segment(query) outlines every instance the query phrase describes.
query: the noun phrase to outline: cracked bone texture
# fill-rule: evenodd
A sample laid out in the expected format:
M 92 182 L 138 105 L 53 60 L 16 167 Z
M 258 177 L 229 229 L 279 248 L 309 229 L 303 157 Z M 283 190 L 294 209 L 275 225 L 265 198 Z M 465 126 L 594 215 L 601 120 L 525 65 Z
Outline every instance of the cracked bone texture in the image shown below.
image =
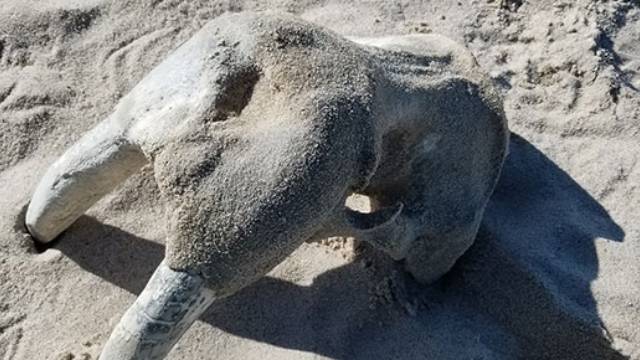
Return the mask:
M 189 327 L 207 308 L 216 298 L 214 293 L 205 287 L 203 279 L 193 273 L 172 271 L 163 261 L 152 276 L 147 286 L 130 309 L 125 314 L 110 337 L 101 354 L 100 359 L 107 360 L 141 359 L 156 360 L 164 359 L 166 355 Z
M 359 41 L 396 34 L 441 33 L 470 49 L 501 91 L 513 135 L 504 173 L 486 210 L 479 237 L 444 280 L 433 288 L 408 289 L 387 267 L 392 260 L 365 251 L 349 237 L 304 244 L 264 278 L 233 296 L 213 305 L 180 340 L 167 359 L 221 358 L 236 359 L 369 359 L 387 355 L 400 359 L 449 359 L 472 358 L 503 359 L 603 359 L 638 356 L 638 222 L 638 111 L 638 10 L 634 3 L 622 0 L 532 1 L 303 1 L 144 1 L 6 0 L 0 10 L 0 287 L 0 359 L 96 359 L 114 326 L 137 297 L 164 254 L 166 229 L 165 203 L 158 191 L 151 166 L 146 166 L 88 210 L 42 254 L 30 252 L 32 241 L 24 237 L 19 214 L 47 169 L 64 151 L 112 113 L 115 106 L 154 68 L 209 21 L 228 11 L 275 9 L 285 11 Z M 402 218 L 393 217 L 363 224 L 392 224 Z M 380 215 L 393 215 L 393 204 L 382 208 Z M 433 148 L 435 137 L 424 142 L 426 149 Z

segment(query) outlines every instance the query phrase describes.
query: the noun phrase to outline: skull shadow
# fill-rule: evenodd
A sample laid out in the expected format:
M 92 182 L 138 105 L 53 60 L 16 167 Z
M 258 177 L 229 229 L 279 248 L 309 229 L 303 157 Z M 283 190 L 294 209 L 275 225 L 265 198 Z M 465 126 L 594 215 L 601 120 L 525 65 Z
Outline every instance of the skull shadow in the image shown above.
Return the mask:
M 405 285 L 423 307 L 412 315 L 390 311 L 384 307 L 371 309 L 367 273 L 361 259 L 318 275 L 310 286 L 303 286 L 271 277 L 265 277 L 234 295 L 215 303 L 200 320 L 236 336 L 285 348 L 315 353 L 334 359 L 396 358 L 401 359 L 428 358 L 447 359 L 496 357 L 498 353 L 487 352 L 487 348 L 513 348 L 525 358 L 624 359 L 598 331 L 603 327 L 590 284 L 598 276 L 599 262 L 594 241 L 623 241 L 624 232 L 611 218 L 603 207 L 550 159 L 519 135 L 512 134 L 509 155 L 475 243 L 444 278 L 430 286 L 420 286 L 404 275 Z M 53 245 L 86 270 L 134 294 L 139 294 L 165 254 L 162 245 L 84 215 Z M 488 326 L 496 326 L 495 335 L 479 334 Z M 106 236 L 111 241 L 95 241 Z

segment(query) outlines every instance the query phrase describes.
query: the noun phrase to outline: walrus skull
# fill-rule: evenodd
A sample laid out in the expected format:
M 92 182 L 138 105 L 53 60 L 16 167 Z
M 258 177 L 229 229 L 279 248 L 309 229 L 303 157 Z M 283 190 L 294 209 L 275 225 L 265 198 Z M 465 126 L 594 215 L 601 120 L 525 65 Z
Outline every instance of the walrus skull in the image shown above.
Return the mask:
M 41 242 L 50 242 L 93 204 L 145 164 L 152 163 L 159 189 L 168 202 L 166 256 L 139 297 L 117 326 L 102 352 L 101 359 L 162 359 L 201 313 L 215 300 L 233 293 L 267 273 L 306 240 L 328 236 L 356 236 L 405 263 L 409 273 L 426 284 L 443 275 L 473 242 L 487 201 L 499 175 L 509 134 L 499 98 L 466 49 L 437 35 L 411 35 L 376 38 L 344 38 L 322 28 L 285 15 L 246 13 L 222 16 L 210 22 L 147 75 L 117 106 L 111 115 L 82 138 L 49 168 L 35 191 L 26 216 L 27 229 Z M 354 192 L 370 196 L 375 210 L 366 214 L 345 208 L 345 199 Z

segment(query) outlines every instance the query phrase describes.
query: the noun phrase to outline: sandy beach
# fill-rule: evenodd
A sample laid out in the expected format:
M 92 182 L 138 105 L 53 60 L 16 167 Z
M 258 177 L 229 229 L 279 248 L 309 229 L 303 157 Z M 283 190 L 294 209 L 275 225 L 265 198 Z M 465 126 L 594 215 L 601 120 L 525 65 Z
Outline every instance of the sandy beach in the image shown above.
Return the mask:
M 502 94 L 511 133 L 508 157 L 474 244 L 447 275 L 431 286 L 421 286 L 388 257 L 351 238 L 333 238 L 303 245 L 266 277 L 208 309 L 171 352 L 167 359 L 292 360 L 321 359 L 350 360 L 363 359 L 640 359 L 640 5 L 639 1 L 553 0 L 365 0 L 347 1 L 325 0 L 126 0 L 0 0 L 0 360 L 97 360 L 106 339 L 163 258 L 165 237 L 164 208 L 150 165 L 100 201 L 49 246 L 36 245 L 24 228 L 24 210 L 45 169 L 84 133 L 110 114 L 117 101 L 173 50 L 210 20 L 228 12 L 275 10 L 290 13 L 343 35 L 362 37 L 418 33 L 440 33 L 468 47 Z

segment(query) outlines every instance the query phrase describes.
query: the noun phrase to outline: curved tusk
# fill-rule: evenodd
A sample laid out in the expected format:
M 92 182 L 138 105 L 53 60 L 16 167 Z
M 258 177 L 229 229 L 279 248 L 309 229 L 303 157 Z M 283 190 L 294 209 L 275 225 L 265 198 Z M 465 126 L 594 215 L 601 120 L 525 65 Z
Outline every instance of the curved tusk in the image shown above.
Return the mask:
M 186 272 L 172 270 L 163 261 L 156 270 L 145 288 L 133 305 L 129 308 L 112 333 L 100 356 L 99 360 L 126 360 L 141 359 L 148 360 L 163 359 L 192 324 L 209 306 L 217 298 L 214 292 L 204 286 L 204 280 L 201 276 Z
M 29 205 L 26 216 L 26 227 L 35 238 L 42 242 L 49 242 L 67 228 L 91 206 L 145 164 L 147 160 L 139 149 L 128 141 L 117 124 L 114 117 L 104 121 L 85 135 L 50 167 L 39 183 Z
M 414 230 L 415 226 L 410 218 L 403 213 L 404 205 L 399 202 L 391 206 L 384 207 L 370 213 L 363 213 L 347 208 L 340 210 L 328 222 L 325 228 L 314 234 L 313 238 L 318 239 L 333 236 L 353 236 L 360 240 L 367 242 L 374 246 L 380 250 L 385 252 L 395 260 L 399 260 L 403 259 L 407 256 L 407 252 L 415 236 Z
M 406 257 L 409 248 L 414 238 L 413 230 L 414 228 L 410 219 L 406 215 L 402 214 L 404 207 L 403 203 L 397 203 L 392 206 L 385 207 L 371 213 L 360 213 L 346 208 L 346 216 L 347 222 L 352 228 L 353 233 L 357 238 L 370 244 L 385 252 L 395 260 L 400 260 Z

